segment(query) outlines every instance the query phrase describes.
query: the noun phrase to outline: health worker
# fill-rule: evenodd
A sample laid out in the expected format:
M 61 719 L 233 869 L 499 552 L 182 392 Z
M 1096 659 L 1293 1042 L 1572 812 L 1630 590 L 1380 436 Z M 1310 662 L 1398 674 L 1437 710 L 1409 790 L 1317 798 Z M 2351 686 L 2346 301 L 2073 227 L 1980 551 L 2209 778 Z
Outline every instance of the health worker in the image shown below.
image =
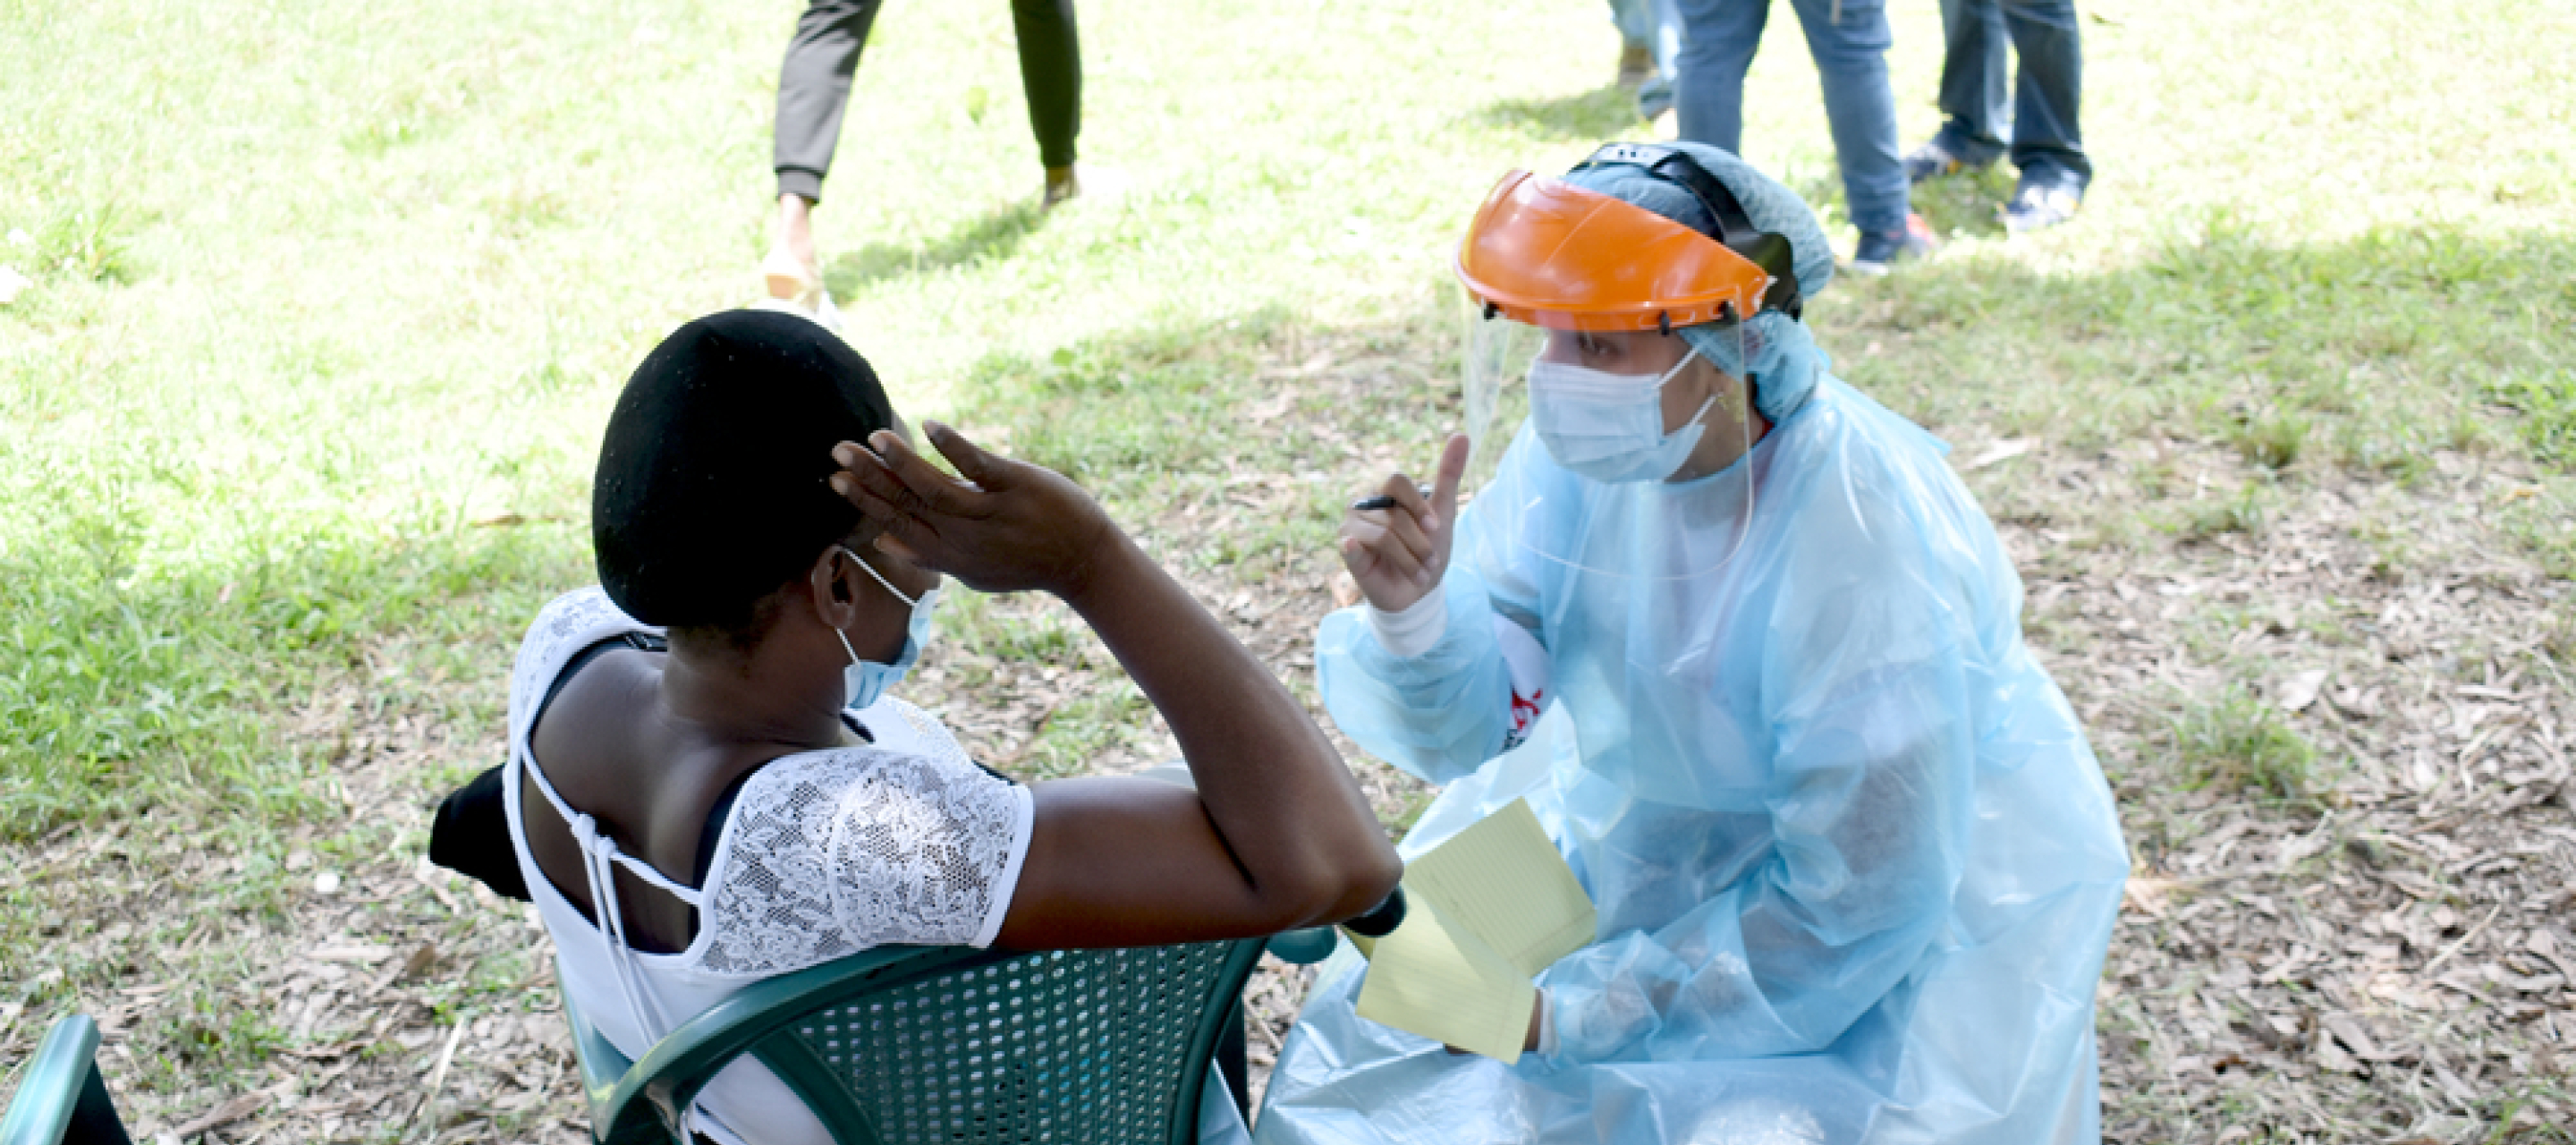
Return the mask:
M 1832 276 L 1832 256 L 1816 219 L 1790 190 L 1709 146 L 1616 144 L 1557 179 L 1508 174 L 1475 215 L 1457 262 L 1474 307 L 1466 397 L 1477 466 L 1496 443 L 1484 427 L 1519 425 L 1464 512 L 1455 510 L 1472 440 L 1453 438 L 1427 491 L 1399 474 L 1346 518 L 1340 550 L 1368 603 L 1327 616 L 1318 638 L 1319 685 L 1333 718 L 1362 747 L 1444 788 L 1400 851 L 1410 858 L 1512 800 L 1526 796 L 1598 909 L 1597 940 L 1546 969 L 1518 1062 L 1468 1055 L 1356 1016 L 1360 961 L 1347 949 L 1322 973 L 1270 1081 L 1256 1136 L 1271 1145 L 1440 1142 L 2039 1143 L 2099 1141 L 2093 999 L 2128 865 L 2109 790 L 2070 706 L 2020 638 L 2021 587 L 1990 522 L 1946 464 L 1944 444 L 1839 380 L 1798 316 Z

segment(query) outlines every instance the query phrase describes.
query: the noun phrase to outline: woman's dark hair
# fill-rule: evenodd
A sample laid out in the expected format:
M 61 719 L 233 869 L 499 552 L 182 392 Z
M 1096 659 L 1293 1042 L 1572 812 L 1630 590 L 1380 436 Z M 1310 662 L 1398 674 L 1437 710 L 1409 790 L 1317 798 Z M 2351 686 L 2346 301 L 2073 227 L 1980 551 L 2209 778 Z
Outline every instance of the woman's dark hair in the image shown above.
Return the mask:
M 675 330 L 636 367 L 608 420 L 594 479 L 592 521 L 596 566 L 603 588 L 618 606 L 645 624 L 738 630 L 752 623 L 755 603 L 807 569 L 824 547 L 851 535 L 861 518 L 829 485 L 832 446 L 896 425 L 889 401 L 869 364 L 838 337 L 803 317 L 738 309 L 698 319 Z

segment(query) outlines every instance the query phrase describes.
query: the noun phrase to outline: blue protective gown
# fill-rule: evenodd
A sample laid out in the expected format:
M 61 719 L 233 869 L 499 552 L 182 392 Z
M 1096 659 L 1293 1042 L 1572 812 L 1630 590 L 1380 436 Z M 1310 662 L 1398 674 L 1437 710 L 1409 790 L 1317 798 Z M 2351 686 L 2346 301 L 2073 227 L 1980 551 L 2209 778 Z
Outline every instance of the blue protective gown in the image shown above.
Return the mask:
M 1326 618 L 1316 654 L 1324 700 L 1339 725 L 1367 750 L 1446 788 L 1403 848 L 1409 856 L 1525 794 L 1599 907 L 1598 940 L 1541 975 L 1557 1046 L 1506 1067 L 1355 1016 L 1360 966 L 1347 947 L 1321 977 L 1271 1079 L 1256 1137 L 1270 1145 L 1335 1142 L 2098 1142 L 2094 992 L 2128 866 L 2109 791 L 2070 708 L 2019 636 L 2020 584 L 1989 522 L 1944 462 L 1945 445 L 1842 383 L 1830 379 L 1728 471 L 1686 485 L 1589 483 L 1558 468 L 1524 425 L 1493 483 L 1466 508 L 1444 594 L 1450 617 L 1436 646 L 1410 659 L 1390 655 L 1357 609 Z M 1535 739 L 1507 755 L 1515 683 L 1498 645 L 1506 624 L 1537 638 L 1552 682 Z

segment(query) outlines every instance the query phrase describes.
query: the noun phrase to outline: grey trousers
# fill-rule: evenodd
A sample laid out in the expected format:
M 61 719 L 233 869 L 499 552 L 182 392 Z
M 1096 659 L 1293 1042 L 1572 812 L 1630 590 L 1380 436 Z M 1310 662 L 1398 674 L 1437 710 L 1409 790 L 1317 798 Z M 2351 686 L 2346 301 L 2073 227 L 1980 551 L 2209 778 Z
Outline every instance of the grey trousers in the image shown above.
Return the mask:
M 780 194 L 792 193 L 817 202 L 841 133 L 853 76 L 881 0 L 810 0 L 785 54 L 779 85 L 773 164 Z M 1081 69 L 1073 0 L 1011 0 L 1022 79 L 1042 163 L 1050 168 L 1073 165 L 1080 120 Z

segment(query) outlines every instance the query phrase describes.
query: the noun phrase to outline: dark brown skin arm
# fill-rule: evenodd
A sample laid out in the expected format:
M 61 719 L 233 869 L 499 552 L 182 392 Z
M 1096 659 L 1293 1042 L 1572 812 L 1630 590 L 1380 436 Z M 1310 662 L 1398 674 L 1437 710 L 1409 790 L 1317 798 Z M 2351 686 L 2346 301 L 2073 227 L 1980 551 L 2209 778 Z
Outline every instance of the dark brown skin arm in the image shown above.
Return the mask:
M 870 452 L 846 442 L 835 453 L 845 470 L 832 483 L 913 560 L 983 591 L 1042 590 L 1064 599 L 1093 627 L 1172 728 L 1198 789 L 1141 779 L 1076 779 L 1034 784 L 1035 824 L 1029 853 L 997 942 L 1023 949 L 1153 944 L 1262 934 L 1351 917 L 1376 904 L 1394 886 L 1402 867 L 1342 759 L 1287 690 L 1073 483 L 1047 469 L 987 454 L 949 428 L 932 423 L 927 437 L 972 485 L 941 474 L 889 432 L 873 436 Z

